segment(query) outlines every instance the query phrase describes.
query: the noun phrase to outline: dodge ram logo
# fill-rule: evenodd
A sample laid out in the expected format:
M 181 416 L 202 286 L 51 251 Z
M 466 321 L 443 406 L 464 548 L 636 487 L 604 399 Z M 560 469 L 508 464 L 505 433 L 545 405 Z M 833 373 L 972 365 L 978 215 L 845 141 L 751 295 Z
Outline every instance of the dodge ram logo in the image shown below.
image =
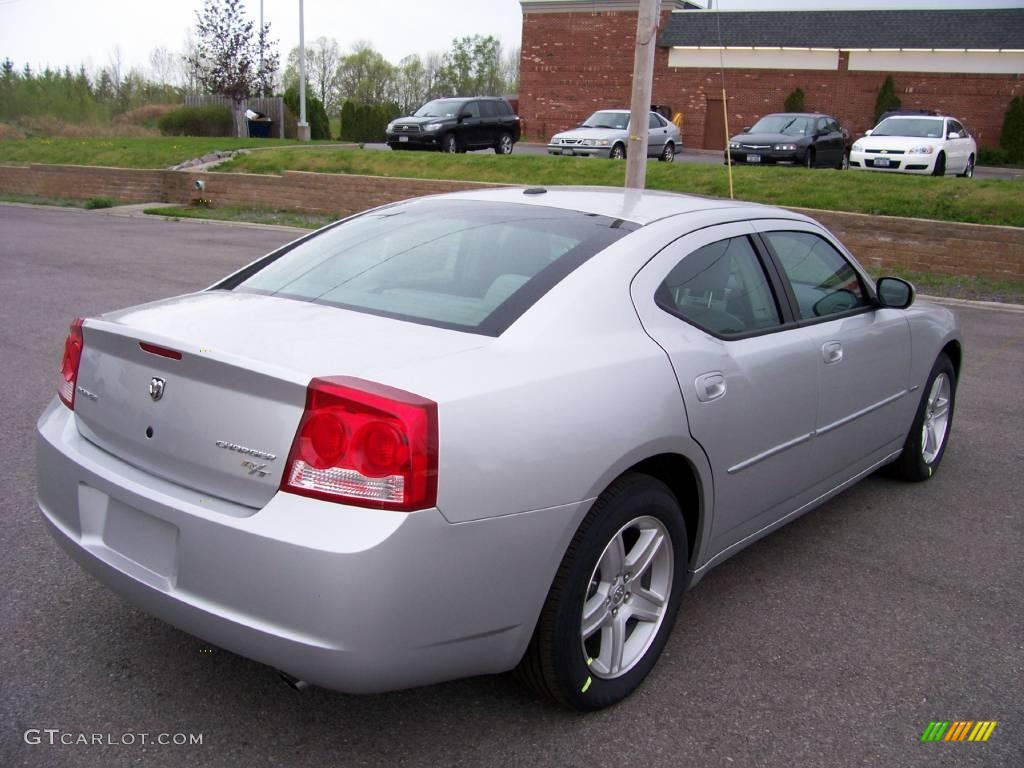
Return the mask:
M 149 395 L 153 401 L 159 401 L 163 395 L 165 387 L 165 380 L 158 377 L 153 377 L 150 382 L 149 387 Z

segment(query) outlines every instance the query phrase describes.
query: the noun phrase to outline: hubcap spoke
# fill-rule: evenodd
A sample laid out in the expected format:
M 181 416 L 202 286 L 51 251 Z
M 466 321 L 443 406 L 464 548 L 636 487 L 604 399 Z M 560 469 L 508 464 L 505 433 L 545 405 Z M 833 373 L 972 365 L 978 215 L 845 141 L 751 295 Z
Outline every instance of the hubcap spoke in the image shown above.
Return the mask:
M 614 617 L 602 630 L 602 650 L 600 658 L 610 675 L 617 675 L 622 669 L 626 635 L 626 620 L 621 614 Z
M 599 567 L 605 579 L 609 580 L 622 573 L 625 561 L 625 551 L 621 530 L 611 541 L 605 551 L 599 563 Z
M 664 542 L 663 534 L 655 530 L 644 530 L 626 558 L 625 564 L 626 570 L 632 574 L 631 579 L 636 581 L 647 571 Z
M 657 622 L 661 617 L 664 607 L 665 600 L 655 592 L 641 588 L 634 588 L 628 605 L 631 616 L 638 620 L 648 622 Z
M 601 590 L 585 603 L 581 634 L 585 641 L 606 623 L 611 615 L 607 599 Z

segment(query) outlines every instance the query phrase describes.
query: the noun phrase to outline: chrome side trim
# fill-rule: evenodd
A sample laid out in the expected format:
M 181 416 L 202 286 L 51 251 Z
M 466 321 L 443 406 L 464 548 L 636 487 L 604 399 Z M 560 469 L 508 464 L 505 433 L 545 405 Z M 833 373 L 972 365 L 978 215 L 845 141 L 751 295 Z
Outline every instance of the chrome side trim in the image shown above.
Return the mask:
M 841 483 L 798 508 L 788 513 L 721 551 L 712 557 L 703 565 L 696 569 L 691 571 L 694 575 L 702 575 L 703 572 L 726 559 L 737 550 L 742 548 L 784 524 L 791 519 L 805 512 L 868 475 L 897 457 L 903 451 L 900 449 L 893 452 L 856 475 Z
M 818 435 L 824 434 L 864 416 L 889 404 L 905 396 L 910 390 L 904 390 L 852 414 L 846 416 L 821 428 L 783 443 L 745 460 L 729 468 L 726 474 L 733 474 L 748 468 L 761 461 L 804 442 Z
M 904 390 L 852 414 L 848 415 L 817 430 L 815 434 L 824 434 L 837 428 L 853 421 L 883 407 L 901 398 L 907 394 L 909 390 Z
M 731 467 L 727 470 L 727 474 L 732 474 L 743 470 L 761 461 L 797 445 L 804 443 L 814 437 L 816 433 L 813 431 L 807 434 L 799 436 L 793 439 L 778 445 L 743 461 Z

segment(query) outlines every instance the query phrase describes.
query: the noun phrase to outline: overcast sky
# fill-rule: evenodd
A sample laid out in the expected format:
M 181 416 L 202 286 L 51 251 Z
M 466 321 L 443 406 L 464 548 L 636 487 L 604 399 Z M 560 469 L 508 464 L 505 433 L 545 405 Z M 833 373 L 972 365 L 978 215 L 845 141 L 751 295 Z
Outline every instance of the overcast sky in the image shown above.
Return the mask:
M 132 65 L 148 67 L 150 51 L 159 45 L 178 52 L 202 0 L 0 0 L 0 59 L 10 57 L 20 69 L 28 61 L 34 68 L 84 64 L 91 71 L 106 65 L 116 45 L 121 48 L 126 70 Z M 360 0 L 305 0 L 305 31 L 307 42 L 321 35 L 336 38 L 343 48 L 365 39 L 394 63 L 408 54 L 447 50 L 454 37 L 476 34 L 496 34 L 508 48 L 520 45 L 522 15 L 518 0 L 415 0 L 398 4 Z M 752 0 L 715 0 L 715 6 L 724 10 L 790 8 L 1021 7 L 1020 0 L 793 0 L 771 3 Z M 271 37 L 278 40 L 283 63 L 288 51 L 298 44 L 298 0 L 264 0 L 264 17 L 272 24 Z M 259 14 L 260 0 L 247 0 L 245 5 L 254 18 Z

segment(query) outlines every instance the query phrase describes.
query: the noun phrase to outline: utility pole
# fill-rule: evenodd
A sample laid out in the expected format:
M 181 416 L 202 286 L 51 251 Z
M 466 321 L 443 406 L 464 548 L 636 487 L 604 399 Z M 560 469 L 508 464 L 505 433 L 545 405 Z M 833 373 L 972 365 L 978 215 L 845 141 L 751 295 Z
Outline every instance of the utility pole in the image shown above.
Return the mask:
M 654 58 L 661 0 L 640 0 L 639 4 L 635 52 L 629 135 L 627 150 L 626 189 L 644 189 L 646 181 L 649 115 L 651 103 Z
M 304 17 L 303 0 L 299 0 L 300 23 L 299 28 L 299 79 L 300 113 L 297 128 L 297 138 L 301 141 L 310 141 L 310 128 L 307 122 L 305 90 L 306 85 L 305 62 L 304 33 Z

